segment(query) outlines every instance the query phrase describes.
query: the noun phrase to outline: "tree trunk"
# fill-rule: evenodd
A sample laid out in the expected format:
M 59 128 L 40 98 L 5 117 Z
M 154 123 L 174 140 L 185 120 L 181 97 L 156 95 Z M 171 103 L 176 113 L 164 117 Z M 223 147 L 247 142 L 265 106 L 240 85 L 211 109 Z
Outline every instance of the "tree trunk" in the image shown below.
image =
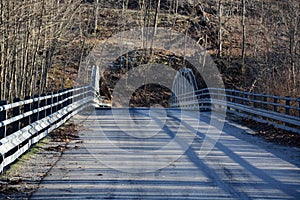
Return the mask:
M 222 8 L 223 10 L 222 5 L 222 0 L 219 0 L 218 3 L 218 57 L 220 58 L 222 55 Z
M 98 14 L 99 4 L 99 0 L 96 0 L 95 10 L 95 14 L 94 19 L 95 17 L 94 26 L 94 32 L 97 33 L 98 31 Z
M 156 35 L 158 23 L 158 15 L 159 13 L 161 0 L 157 0 L 156 8 L 155 10 L 154 25 L 154 29 L 153 36 L 152 38 L 150 51 L 151 55 L 153 54 L 152 49 L 154 44 L 154 40 Z
M 246 71 L 245 61 L 246 55 L 246 28 L 245 24 L 246 10 L 246 0 L 242 0 L 242 72 L 245 73 Z

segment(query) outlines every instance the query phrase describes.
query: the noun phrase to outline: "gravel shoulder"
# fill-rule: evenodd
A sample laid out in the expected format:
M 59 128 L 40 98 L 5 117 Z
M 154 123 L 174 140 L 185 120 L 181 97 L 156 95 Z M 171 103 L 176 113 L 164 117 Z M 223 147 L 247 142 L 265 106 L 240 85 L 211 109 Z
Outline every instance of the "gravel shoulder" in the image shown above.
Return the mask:
M 71 140 L 79 140 L 76 142 L 81 142 L 78 138 L 77 133 L 79 127 L 74 125 L 71 120 L 63 126 L 55 130 L 37 144 L 32 147 L 29 152 L 25 154 L 21 157 L 2 174 L 0 176 L 0 199 L 29 199 L 32 193 L 38 189 L 39 184 L 42 180 L 48 173 L 51 169 L 57 163 L 61 157 L 64 151 L 69 148 L 68 145 Z
M 264 123 L 257 122 L 249 119 L 232 116 L 227 116 L 228 121 L 232 121 L 250 129 L 251 129 L 251 134 L 261 138 L 269 142 L 283 146 L 286 146 L 300 148 L 300 134 L 295 133 L 290 131 L 286 131 L 275 127 L 271 125 Z

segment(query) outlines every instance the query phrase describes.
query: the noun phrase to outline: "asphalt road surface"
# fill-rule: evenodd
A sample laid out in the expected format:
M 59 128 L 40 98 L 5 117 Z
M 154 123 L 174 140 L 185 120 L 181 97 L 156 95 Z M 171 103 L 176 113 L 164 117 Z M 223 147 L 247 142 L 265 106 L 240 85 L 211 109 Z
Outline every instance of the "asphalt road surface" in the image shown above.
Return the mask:
M 275 145 L 264 141 L 260 138 L 250 135 L 251 131 L 234 123 L 222 119 L 222 115 L 208 113 L 182 112 L 178 110 L 150 109 L 115 109 L 111 110 L 95 110 L 92 114 L 79 115 L 73 120 L 84 126 L 79 133 L 81 140 L 70 143 L 69 148 L 48 174 L 42 182 L 39 188 L 30 199 L 300 199 L 300 153 L 299 149 Z

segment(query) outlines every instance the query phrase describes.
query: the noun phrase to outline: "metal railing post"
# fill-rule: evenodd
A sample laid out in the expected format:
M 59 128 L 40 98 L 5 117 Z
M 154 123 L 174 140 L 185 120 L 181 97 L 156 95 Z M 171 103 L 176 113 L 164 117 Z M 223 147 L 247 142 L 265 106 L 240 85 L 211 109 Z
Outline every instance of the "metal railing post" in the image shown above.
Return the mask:
M 7 119 L 7 112 L 8 111 L 4 110 L 0 112 L 0 122 L 1 122 Z M 0 127 L 0 139 L 4 138 L 5 136 L 6 138 L 6 126 L 2 126 L 4 127 Z M 0 101 L 0 106 L 6 105 L 7 103 L 7 101 Z
M 263 101 L 263 109 L 268 110 L 268 103 L 267 105 L 268 101 L 268 96 L 267 98 L 266 94 L 264 94 Z
M 229 106 L 230 100 L 231 102 L 230 91 L 225 90 L 226 96 L 227 106 L 227 110 L 230 111 L 231 107 Z
M 276 97 L 272 97 L 274 98 L 273 101 L 274 104 L 273 107 L 274 112 L 278 112 L 277 109 L 278 98 Z
M 46 110 L 43 110 L 39 112 L 39 120 L 45 118 L 46 116 Z M 40 100 L 39 104 L 39 108 L 45 107 L 46 105 L 46 100 L 44 99 L 42 100 Z M 42 94 L 41 97 L 45 97 L 45 94 Z
M 240 104 L 240 101 L 239 96 L 234 90 L 232 95 L 233 97 L 233 102 L 236 104 Z M 240 111 L 240 110 L 236 108 L 235 110 L 238 114 Z
M 257 108 L 257 101 L 256 103 L 257 99 L 257 97 L 254 93 L 253 96 L 253 107 L 256 108 Z
M 30 122 L 33 123 L 37 121 L 38 119 L 38 112 L 31 115 L 31 117 Z M 31 108 L 33 110 L 37 109 L 39 104 L 39 101 L 36 101 L 32 103 Z M 39 98 L 39 96 L 38 95 L 34 95 L 34 98 Z
M 52 96 L 46 100 L 46 105 L 48 106 L 52 106 L 46 110 L 46 116 L 48 116 L 52 114 L 52 110 L 53 98 L 53 93 L 51 92 L 46 94 L 48 95 L 46 96 Z
M 59 94 L 58 98 L 58 102 L 60 102 L 62 100 L 63 96 L 61 93 L 63 92 L 63 90 L 59 90 L 58 93 Z M 57 111 L 61 109 L 63 106 L 61 103 L 57 105 Z
M 285 114 L 289 115 L 290 113 L 290 107 L 289 109 L 290 105 L 290 98 L 289 100 L 290 96 L 286 96 L 287 100 L 286 98 L 286 102 L 285 106 L 286 104 L 285 110 Z
M 244 96 L 244 104 L 248 106 L 250 105 L 250 101 L 248 93 L 245 93 Z
M 298 116 L 300 119 L 300 98 L 298 98 Z
M 30 123 L 30 116 L 23 118 L 22 123 L 22 128 L 28 126 Z M 31 104 L 29 103 L 27 104 L 25 104 L 24 107 L 24 113 L 31 111 Z M 24 99 L 24 100 L 28 100 L 32 98 L 29 96 L 26 96 Z
M 212 110 L 212 105 L 211 100 L 213 99 L 212 94 L 211 96 L 208 88 L 206 89 L 207 95 L 206 93 L 206 98 L 210 100 L 210 103 L 209 101 L 208 106 L 211 108 L 205 110 L 209 111 Z
M 53 92 L 53 94 L 51 95 L 53 95 L 52 99 L 52 114 L 56 112 L 57 110 L 57 106 L 54 106 L 53 104 L 57 103 L 58 101 L 58 97 L 54 95 L 58 94 L 56 93 L 58 92 Z
M 20 128 L 20 120 L 18 120 L 12 123 L 12 129 L 10 134 L 11 134 L 19 130 Z M 20 115 L 20 106 L 17 106 L 13 108 L 13 117 Z M 14 103 L 19 102 L 20 102 L 21 99 L 19 98 L 14 98 L 13 101 Z
M 72 97 L 71 99 L 72 95 L 73 92 L 71 90 L 74 88 L 70 88 L 68 92 L 68 95 L 67 95 L 69 99 L 68 101 L 68 105 L 72 104 Z

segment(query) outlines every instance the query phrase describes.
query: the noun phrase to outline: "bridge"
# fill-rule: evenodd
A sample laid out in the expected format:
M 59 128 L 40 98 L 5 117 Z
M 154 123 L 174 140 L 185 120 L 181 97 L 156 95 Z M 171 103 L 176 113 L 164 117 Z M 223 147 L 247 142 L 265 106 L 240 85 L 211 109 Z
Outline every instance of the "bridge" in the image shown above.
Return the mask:
M 83 142 L 76 148 L 67 150 L 42 182 L 37 192 L 33 194 L 32 199 L 171 199 L 283 199 L 298 199 L 300 195 L 300 150 L 273 145 L 251 135 L 251 130 L 228 120 L 225 115 L 229 114 L 271 124 L 279 128 L 300 133 L 300 103 L 299 99 L 250 93 L 219 88 L 211 88 L 197 89 L 193 75 L 189 69 L 178 70 L 173 86 L 173 94 L 170 100 L 171 108 L 129 108 L 93 109 L 96 103 L 102 105 L 96 92 L 99 88 L 99 73 L 96 66 L 92 74 L 91 84 L 47 95 L 8 104 L 2 103 L 0 110 L 0 136 L 1 172 L 34 144 L 70 119 L 84 126 L 79 135 Z M 185 81 L 188 87 L 179 87 L 176 80 Z

